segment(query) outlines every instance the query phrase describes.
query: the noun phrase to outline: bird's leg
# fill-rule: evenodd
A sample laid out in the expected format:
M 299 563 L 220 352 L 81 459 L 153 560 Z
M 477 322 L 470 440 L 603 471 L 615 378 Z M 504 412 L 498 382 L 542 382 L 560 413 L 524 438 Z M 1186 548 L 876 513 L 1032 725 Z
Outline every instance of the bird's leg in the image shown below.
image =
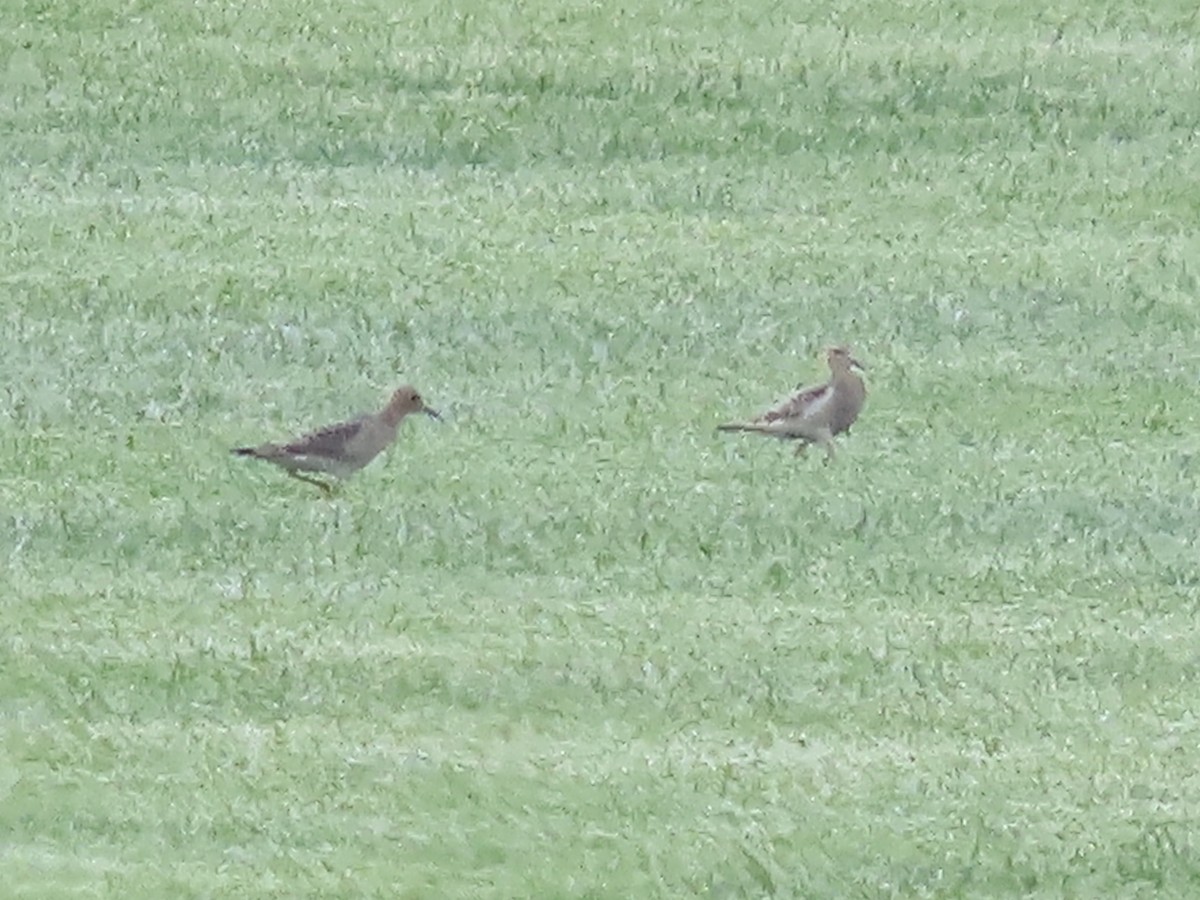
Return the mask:
M 804 439 L 799 439 L 794 454 L 797 457 L 802 457 L 806 456 L 807 450 L 809 445 L 809 441 Z
M 288 474 L 295 479 L 303 481 L 316 486 L 323 492 L 326 497 L 331 497 L 333 493 L 333 488 L 326 482 L 313 478 L 307 476 L 293 470 L 289 470 Z
M 827 428 L 821 428 L 816 436 L 816 442 L 822 445 L 826 452 L 826 464 L 832 463 L 836 455 L 832 432 Z

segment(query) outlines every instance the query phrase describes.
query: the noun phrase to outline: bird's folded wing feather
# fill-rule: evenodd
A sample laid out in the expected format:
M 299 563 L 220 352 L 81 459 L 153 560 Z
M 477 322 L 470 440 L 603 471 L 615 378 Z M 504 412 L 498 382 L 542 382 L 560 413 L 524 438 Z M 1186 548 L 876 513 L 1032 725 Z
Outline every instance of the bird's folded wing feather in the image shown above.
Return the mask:
M 368 417 L 362 416 L 355 419 L 316 430 L 299 438 L 290 444 L 285 445 L 284 450 L 290 454 L 311 456 L 338 457 L 343 453 L 348 443 L 361 431 Z
M 830 384 L 827 383 L 803 388 L 793 395 L 787 401 L 761 415 L 757 421 L 767 423 L 796 418 L 809 414 L 822 401 L 826 398 L 830 390 Z

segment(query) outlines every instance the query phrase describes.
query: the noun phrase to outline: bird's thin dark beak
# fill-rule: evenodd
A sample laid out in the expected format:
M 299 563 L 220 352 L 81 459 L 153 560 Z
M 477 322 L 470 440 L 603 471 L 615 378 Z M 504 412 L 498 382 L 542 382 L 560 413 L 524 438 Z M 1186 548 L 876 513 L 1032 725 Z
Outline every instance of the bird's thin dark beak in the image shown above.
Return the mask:
M 868 368 L 855 358 L 851 357 L 848 359 L 852 366 L 856 367 L 865 371 Z
M 432 418 L 441 421 L 442 418 L 439 412 L 433 409 L 428 407 L 424 407 L 423 412 Z

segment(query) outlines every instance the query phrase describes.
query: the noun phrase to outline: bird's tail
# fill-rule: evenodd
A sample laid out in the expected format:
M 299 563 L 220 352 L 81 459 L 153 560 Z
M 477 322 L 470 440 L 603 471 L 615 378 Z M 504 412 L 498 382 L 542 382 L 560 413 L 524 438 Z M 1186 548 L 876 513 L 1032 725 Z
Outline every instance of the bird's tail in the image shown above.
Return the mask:
M 761 426 L 758 426 L 753 423 L 743 422 L 732 422 L 717 426 L 717 431 L 722 432 L 756 432 L 762 430 Z

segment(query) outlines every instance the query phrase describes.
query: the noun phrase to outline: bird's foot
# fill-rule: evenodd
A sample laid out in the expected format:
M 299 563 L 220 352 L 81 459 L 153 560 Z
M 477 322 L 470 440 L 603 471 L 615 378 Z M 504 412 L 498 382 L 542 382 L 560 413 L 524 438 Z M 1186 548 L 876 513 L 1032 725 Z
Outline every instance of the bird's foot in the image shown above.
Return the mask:
M 333 487 L 328 483 L 315 478 L 310 477 L 294 471 L 289 471 L 289 475 L 296 479 L 313 485 L 319 488 L 326 498 L 332 498 L 334 491 Z

